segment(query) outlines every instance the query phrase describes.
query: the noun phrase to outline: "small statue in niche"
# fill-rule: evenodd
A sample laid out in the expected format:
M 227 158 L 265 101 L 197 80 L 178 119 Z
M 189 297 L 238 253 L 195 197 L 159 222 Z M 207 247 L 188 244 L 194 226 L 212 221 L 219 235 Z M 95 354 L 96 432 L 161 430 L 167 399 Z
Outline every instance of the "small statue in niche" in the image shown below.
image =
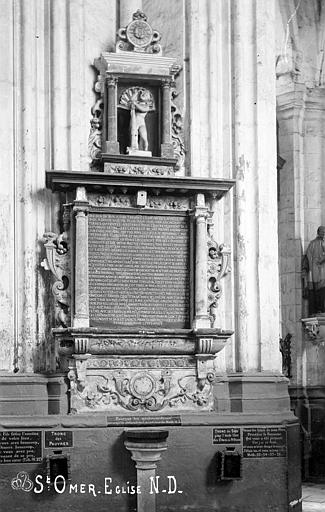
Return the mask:
M 303 259 L 302 269 L 303 289 L 303 296 L 308 299 L 309 307 L 308 315 L 311 315 L 319 313 L 325 314 L 325 226 L 319 226 L 317 230 L 317 237 L 309 243 L 306 253 Z
M 148 149 L 148 139 L 147 128 L 145 119 L 148 112 L 155 110 L 154 100 L 150 91 L 141 87 L 132 87 L 125 90 L 121 95 L 119 102 L 119 107 L 130 111 L 130 123 L 129 127 L 130 139 L 130 147 L 127 148 L 127 152 L 134 155 L 139 154 L 147 156 L 151 156 L 151 152 Z

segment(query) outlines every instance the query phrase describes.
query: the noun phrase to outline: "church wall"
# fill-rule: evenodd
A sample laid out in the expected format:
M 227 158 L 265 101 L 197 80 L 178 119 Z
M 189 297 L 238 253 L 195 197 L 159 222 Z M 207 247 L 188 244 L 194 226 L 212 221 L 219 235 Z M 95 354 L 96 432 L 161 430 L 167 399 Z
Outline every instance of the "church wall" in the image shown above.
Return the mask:
M 90 110 L 95 101 L 93 60 L 103 50 L 111 49 L 115 40 L 116 15 L 114 2 L 91 1 L 81 2 L 30 0 L 15 1 L 0 3 L 3 8 L 2 23 L 3 47 L 9 49 L 3 55 L 4 62 L 2 68 L 6 76 L 1 82 L 1 96 L 3 104 L 2 128 L 7 135 L 1 157 L 1 168 L 6 171 L 1 173 L 3 200 L 1 204 L 2 211 L 1 268 L 2 273 L 1 286 L 3 295 L 1 321 L 3 335 L 0 369 L 11 372 L 16 368 L 21 372 L 53 370 L 53 348 L 50 341 L 51 315 L 48 299 L 50 284 L 48 277 L 41 267 L 41 262 L 44 256 L 40 242 L 44 232 L 58 229 L 58 198 L 45 189 L 45 169 L 89 169 L 87 141 L 89 132 Z

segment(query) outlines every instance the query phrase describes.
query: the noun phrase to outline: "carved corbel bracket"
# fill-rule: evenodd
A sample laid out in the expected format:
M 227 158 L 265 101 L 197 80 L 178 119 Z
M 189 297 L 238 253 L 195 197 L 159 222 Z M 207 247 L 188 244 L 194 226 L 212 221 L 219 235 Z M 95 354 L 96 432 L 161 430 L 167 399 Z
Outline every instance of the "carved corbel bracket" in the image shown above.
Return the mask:
M 221 346 L 214 337 L 197 336 L 196 355 L 195 353 L 197 372 L 197 377 L 199 384 L 199 388 L 202 390 L 206 383 L 210 383 L 210 384 L 214 381 L 216 376 L 213 367 L 213 362 L 215 358 L 217 353 L 221 350 Z
M 70 266 L 70 260 L 68 239 L 68 235 L 67 231 L 65 231 L 59 235 L 52 232 L 48 232 L 43 235 L 42 241 L 46 250 L 46 258 L 42 261 L 41 265 L 46 271 L 51 271 L 55 278 L 55 282 L 52 286 L 52 292 L 55 299 L 55 309 L 56 325 L 63 327 L 68 327 L 70 323 L 70 292 L 69 288 L 71 271 Z
M 77 354 L 87 354 L 89 349 L 89 339 L 87 338 L 81 337 L 83 338 L 75 338 L 74 341 L 74 353 Z
M 72 358 L 73 363 L 72 368 L 70 365 L 70 370 L 68 374 L 68 377 L 70 381 L 70 391 L 73 392 L 76 385 L 80 389 L 84 389 L 87 384 L 87 370 L 88 364 L 89 354 L 73 354 Z
M 305 333 L 308 339 L 316 344 L 325 343 L 325 316 L 314 317 L 306 318 L 301 320 L 304 328 Z
M 212 383 L 215 379 L 216 376 L 211 363 L 212 363 L 215 358 L 215 355 L 201 354 L 196 354 L 197 370 L 197 375 L 199 387 L 201 390 L 205 386 L 206 382 Z

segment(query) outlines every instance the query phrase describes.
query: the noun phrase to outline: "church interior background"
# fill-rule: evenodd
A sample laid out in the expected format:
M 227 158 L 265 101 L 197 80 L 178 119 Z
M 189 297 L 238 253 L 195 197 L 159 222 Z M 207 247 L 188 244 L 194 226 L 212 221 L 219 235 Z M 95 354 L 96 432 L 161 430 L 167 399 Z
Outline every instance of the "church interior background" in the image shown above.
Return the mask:
M 315 254 L 324 250 L 316 229 L 325 224 L 324 140 L 325 136 L 325 0 L 1 0 L 1 63 L 0 284 L 0 503 L 6 511 L 87 510 L 130 512 L 180 511 L 301 512 L 301 480 L 320 481 L 325 478 L 325 312 L 320 281 L 313 272 Z

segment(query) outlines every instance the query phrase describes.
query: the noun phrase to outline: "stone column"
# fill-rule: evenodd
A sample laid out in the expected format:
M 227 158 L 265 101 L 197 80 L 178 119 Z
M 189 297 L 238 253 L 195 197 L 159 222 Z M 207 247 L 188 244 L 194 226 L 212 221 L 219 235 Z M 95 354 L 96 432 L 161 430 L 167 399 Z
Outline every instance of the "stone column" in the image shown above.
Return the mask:
M 162 117 L 163 115 L 162 124 L 162 143 L 170 143 L 171 139 L 171 82 L 168 78 L 162 82 Z
M 87 216 L 89 204 L 87 200 L 86 191 L 84 187 L 78 187 L 74 204 L 74 211 L 76 216 L 75 239 L 75 273 L 74 277 L 75 287 L 75 298 L 73 324 L 74 327 L 89 327 L 89 301 L 88 278 L 88 220 Z
M 234 60 L 233 80 L 234 90 L 234 152 L 236 175 L 236 270 L 235 307 L 237 311 L 237 322 L 236 326 L 237 342 L 236 366 L 237 371 L 259 371 L 264 370 L 281 371 L 281 365 L 279 349 L 279 311 L 278 266 L 276 147 L 275 73 L 274 69 L 275 39 L 274 0 L 262 0 L 258 2 L 247 0 L 235 0 L 232 4 L 232 20 Z
M 197 194 L 196 198 L 195 217 L 196 221 L 195 260 L 195 314 L 193 324 L 193 329 L 210 328 L 210 321 L 207 309 L 208 307 L 207 297 L 208 293 L 207 288 L 207 224 L 208 210 L 205 204 L 205 199 L 204 194 Z
M 171 80 L 167 79 L 162 81 L 162 133 L 161 156 L 166 157 L 173 157 L 174 153 L 173 148 L 171 142 Z
M 107 117 L 106 121 L 107 123 L 107 127 L 106 134 L 107 132 L 106 151 L 108 153 L 112 153 L 114 154 L 119 153 L 119 145 L 117 141 L 117 79 L 113 76 L 109 76 L 106 81 L 107 93 Z
M 126 439 L 124 443 L 127 450 L 131 451 L 131 458 L 136 462 L 137 476 L 137 485 L 142 492 L 137 494 L 137 512 L 156 512 L 156 498 L 157 486 L 159 486 L 159 476 L 156 480 L 156 473 L 157 463 L 161 458 L 162 453 L 167 450 L 167 445 L 166 440 L 168 436 L 168 431 L 144 431 L 144 432 L 133 430 L 135 431 L 125 431 Z
M 315 193 L 310 204 L 306 197 L 309 180 L 305 181 L 305 174 L 311 170 L 309 164 L 305 169 L 304 160 L 304 148 L 305 144 L 304 129 L 306 102 L 306 87 L 302 84 L 292 84 L 292 88 L 288 88 L 277 95 L 277 117 L 279 124 L 279 155 L 285 159 L 284 167 L 279 171 L 279 257 L 281 304 L 281 335 L 283 339 L 288 333 L 293 335 L 295 341 L 292 345 L 292 360 L 297 362 L 292 367 L 293 379 L 301 385 L 304 381 L 304 365 L 302 359 L 306 356 L 302 339 L 301 318 L 308 316 L 308 308 L 303 312 L 301 272 L 303 249 L 302 241 L 306 238 L 305 227 L 307 227 L 307 238 L 310 234 L 309 241 L 315 237 L 317 228 L 321 223 L 321 176 L 317 177 L 313 172 L 310 181 Z M 314 218 L 311 225 L 306 224 L 305 212 L 307 212 L 309 203 Z M 281 84 L 281 78 L 277 81 Z

